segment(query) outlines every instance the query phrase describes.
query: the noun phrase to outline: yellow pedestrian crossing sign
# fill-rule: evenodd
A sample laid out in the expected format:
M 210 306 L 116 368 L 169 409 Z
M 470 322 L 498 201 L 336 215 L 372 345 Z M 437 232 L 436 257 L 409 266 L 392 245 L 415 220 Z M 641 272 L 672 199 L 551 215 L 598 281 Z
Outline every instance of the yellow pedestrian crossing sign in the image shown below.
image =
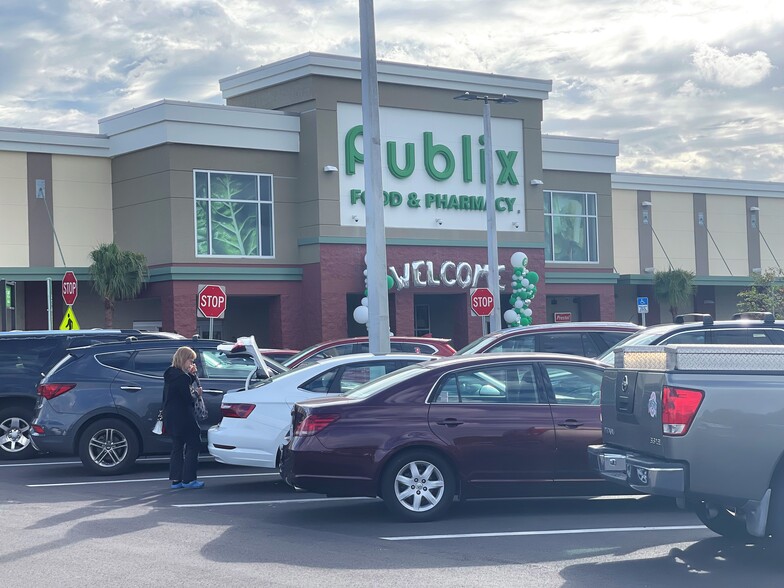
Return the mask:
M 59 327 L 59 330 L 79 330 L 80 328 L 79 324 L 73 311 L 71 306 L 67 306 L 67 310 Z

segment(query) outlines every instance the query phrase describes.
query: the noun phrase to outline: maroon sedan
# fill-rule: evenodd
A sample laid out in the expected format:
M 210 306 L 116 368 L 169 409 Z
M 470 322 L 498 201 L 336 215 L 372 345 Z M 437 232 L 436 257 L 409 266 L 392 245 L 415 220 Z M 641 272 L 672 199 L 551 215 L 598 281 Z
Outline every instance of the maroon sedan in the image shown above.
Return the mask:
M 431 520 L 445 513 L 455 498 L 517 496 L 585 489 L 585 483 L 599 482 L 588 461 L 587 446 L 601 441 L 599 394 L 604 364 L 587 358 L 556 354 L 533 353 L 529 354 L 486 354 L 439 359 L 399 370 L 360 387 L 343 397 L 297 403 L 293 412 L 293 434 L 283 453 L 282 474 L 289 485 L 333 496 L 380 496 L 395 514 L 412 521 Z

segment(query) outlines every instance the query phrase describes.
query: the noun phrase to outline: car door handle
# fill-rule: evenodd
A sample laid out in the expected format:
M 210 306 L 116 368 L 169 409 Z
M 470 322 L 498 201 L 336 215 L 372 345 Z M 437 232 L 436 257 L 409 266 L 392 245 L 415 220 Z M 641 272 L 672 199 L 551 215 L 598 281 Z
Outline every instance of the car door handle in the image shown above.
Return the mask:
M 203 389 L 201 393 L 205 393 L 215 395 L 223 395 L 225 392 L 223 390 L 211 389 Z
M 120 389 L 125 391 L 134 392 L 142 390 L 142 387 L 133 385 L 128 385 L 124 386 L 121 386 Z
M 454 427 L 463 424 L 463 422 L 458 420 L 454 418 L 447 418 L 439 421 L 436 421 L 436 424 L 440 425 L 444 425 L 450 427 Z
M 560 426 L 572 429 L 577 428 L 583 425 L 584 423 L 579 421 L 575 419 L 567 419 L 557 424 Z

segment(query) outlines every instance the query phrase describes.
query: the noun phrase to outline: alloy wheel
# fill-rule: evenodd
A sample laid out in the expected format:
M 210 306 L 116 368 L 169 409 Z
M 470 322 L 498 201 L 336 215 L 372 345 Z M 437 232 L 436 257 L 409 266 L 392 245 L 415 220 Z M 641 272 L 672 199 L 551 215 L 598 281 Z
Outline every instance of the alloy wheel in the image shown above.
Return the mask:
M 25 450 L 30 444 L 30 424 L 24 419 L 17 417 L 10 417 L 0 423 L 0 448 L 7 453 L 18 453 Z
M 394 481 L 394 488 L 397 499 L 403 507 L 413 512 L 426 512 L 433 508 L 442 500 L 444 493 L 444 476 L 437 466 L 427 461 L 417 460 L 405 464 L 398 472 Z
M 122 432 L 116 429 L 110 428 L 104 428 L 96 431 L 90 439 L 88 444 L 90 459 L 98 466 L 104 468 L 111 468 L 115 467 L 122 462 L 127 457 L 128 451 L 128 440 Z

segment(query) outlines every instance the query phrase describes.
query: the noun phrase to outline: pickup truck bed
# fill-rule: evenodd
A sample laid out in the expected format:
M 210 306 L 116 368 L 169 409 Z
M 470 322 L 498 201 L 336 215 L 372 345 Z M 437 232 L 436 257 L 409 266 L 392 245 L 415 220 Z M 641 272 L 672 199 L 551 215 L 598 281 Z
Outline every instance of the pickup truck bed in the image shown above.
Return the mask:
M 593 464 L 603 477 L 646 493 L 674 497 L 681 507 L 693 509 L 707 526 L 720 534 L 745 540 L 775 534 L 784 535 L 784 346 L 673 345 L 661 347 L 627 348 L 616 352 L 615 367 L 605 371 L 601 392 L 603 445 L 591 446 L 588 451 Z

